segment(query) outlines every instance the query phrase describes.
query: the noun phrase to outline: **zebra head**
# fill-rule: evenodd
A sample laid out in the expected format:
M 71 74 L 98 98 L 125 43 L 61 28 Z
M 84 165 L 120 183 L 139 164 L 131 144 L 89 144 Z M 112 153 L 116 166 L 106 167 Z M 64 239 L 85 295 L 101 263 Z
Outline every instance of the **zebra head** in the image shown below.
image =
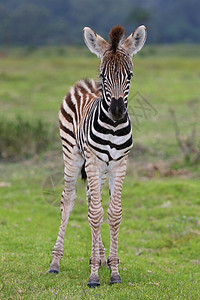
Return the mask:
M 122 119 L 127 114 L 127 103 L 130 87 L 131 78 L 133 74 L 133 67 L 132 58 L 134 54 L 141 50 L 146 40 L 146 29 L 143 25 L 139 27 L 130 35 L 125 40 L 125 29 L 121 26 L 116 26 L 112 28 L 109 34 L 109 42 L 106 41 L 92 30 L 88 27 L 84 27 L 83 33 L 85 42 L 91 52 L 96 54 L 101 59 L 100 68 L 100 74 L 103 98 L 105 99 L 106 107 L 108 113 L 114 121 Z

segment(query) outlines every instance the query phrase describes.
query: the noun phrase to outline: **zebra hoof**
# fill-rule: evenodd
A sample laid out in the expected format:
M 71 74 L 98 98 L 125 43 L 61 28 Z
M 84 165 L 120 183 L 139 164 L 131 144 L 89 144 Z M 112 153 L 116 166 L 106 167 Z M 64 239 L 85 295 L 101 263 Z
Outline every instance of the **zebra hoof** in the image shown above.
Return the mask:
M 90 276 L 88 283 L 88 287 L 90 288 L 94 288 L 98 286 L 100 286 L 100 281 L 98 276 Z
M 52 273 L 58 274 L 60 272 L 57 270 L 51 269 L 50 268 L 48 272 L 51 274 Z
M 55 263 L 52 262 L 51 264 L 48 272 L 51 273 L 53 273 L 58 274 L 60 270 L 60 268 L 59 264 L 54 262 Z
M 95 283 L 97 282 L 91 283 L 93 282 L 89 283 L 88 284 L 89 289 L 90 288 L 94 288 L 100 286 L 100 283 Z
M 119 274 L 113 274 L 115 275 L 111 275 L 110 280 L 110 284 L 112 284 L 121 283 L 122 282 L 121 278 Z

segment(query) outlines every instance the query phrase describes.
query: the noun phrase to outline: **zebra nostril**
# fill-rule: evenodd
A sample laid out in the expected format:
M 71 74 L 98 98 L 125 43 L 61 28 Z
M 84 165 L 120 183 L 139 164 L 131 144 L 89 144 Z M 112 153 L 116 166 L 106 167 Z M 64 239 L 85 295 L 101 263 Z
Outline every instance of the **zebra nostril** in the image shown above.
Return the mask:
M 111 99 L 111 102 L 109 110 L 112 115 L 113 118 L 117 120 L 119 120 L 124 116 L 125 110 L 125 106 L 123 98 L 121 96 L 117 101 L 113 96 Z

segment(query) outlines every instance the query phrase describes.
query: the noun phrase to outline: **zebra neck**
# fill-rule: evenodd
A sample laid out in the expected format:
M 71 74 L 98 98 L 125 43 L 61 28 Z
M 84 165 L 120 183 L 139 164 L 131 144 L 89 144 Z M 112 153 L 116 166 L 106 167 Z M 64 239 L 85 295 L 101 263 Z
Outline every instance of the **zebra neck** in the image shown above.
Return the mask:
M 102 95 L 100 103 L 100 109 L 103 110 L 103 111 L 108 113 L 108 111 L 109 107 L 108 102 L 103 94 Z
M 118 160 L 127 155 L 130 150 L 132 146 L 132 133 L 130 120 L 127 113 L 124 118 L 118 121 L 113 121 L 110 116 L 104 104 L 103 98 L 97 98 L 93 105 L 87 118 L 84 124 L 84 132 L 86 145 L 88 145 L 99 159 L 104 161 L 108 163 L 112 160 Z M 82 145 L 81 149 L 85 149 Z

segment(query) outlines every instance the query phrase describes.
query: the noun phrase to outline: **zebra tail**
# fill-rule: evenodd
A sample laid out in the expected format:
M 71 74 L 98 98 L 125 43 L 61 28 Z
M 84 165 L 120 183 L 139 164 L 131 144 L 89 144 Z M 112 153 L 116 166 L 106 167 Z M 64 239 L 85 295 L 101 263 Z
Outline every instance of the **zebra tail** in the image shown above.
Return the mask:
M 86 181 L 87 177 L 87 175 L 85 169 L 85 161 L 84 163 L 81 170 L 81 179 L 85 181 Z

